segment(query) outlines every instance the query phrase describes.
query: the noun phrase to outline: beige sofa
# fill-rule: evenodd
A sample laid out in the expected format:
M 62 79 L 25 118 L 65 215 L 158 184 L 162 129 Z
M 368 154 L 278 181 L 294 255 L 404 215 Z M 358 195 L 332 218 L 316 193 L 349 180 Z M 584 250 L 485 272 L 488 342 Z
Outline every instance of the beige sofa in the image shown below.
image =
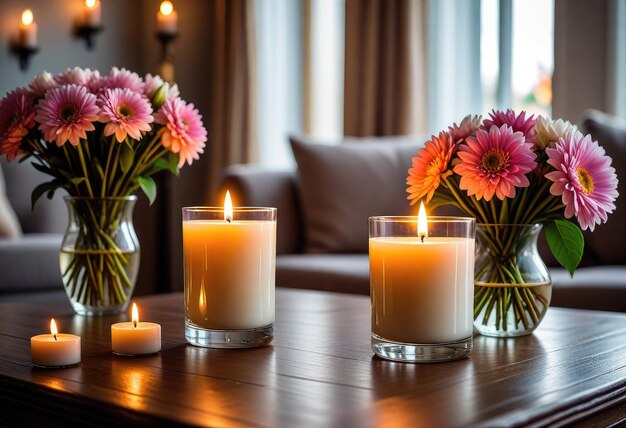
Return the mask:
M 20 164 L 16 161 L 9 164 L 3 156 L 0 162 L 0 301 L 19 300 L 45 300 L 53 296 L 64 296 L 65 294 L 60 284 L 59 251 L 67 219 L 66 211 L 61 195 L 57 195 L 52 201 L 44 197 L 37 203 L 35 210 L 31 210 L 31 193 L 33 188 L 48 178 L 28 165 Z
M 279 286 L 362 294 L 369 294 L 369 274 L 367 248 L 367 217 L 374 215 L 402 215 L 410 212 L 405 196 L 404 180 L 413 155 L 423 140 L 402 138 L 347 140 L 336 146 L 319 145 L 305 139 L 292 137 L 292 146 L 298 166 L 297 171 L 274 171 L 255 165 L 234 165 L 225 170 L 222 188 L 227 188 L 238 197 L 238 204 L 248 206 L 273 206 L 278 208 L 277 267 L 277 282 Z M 617 210 L 605 225 L 598 226 L 593 234 L 586 233 L 586 248 L 583 261 L 573 279 L 550 258 L 544 243 L 539 246 L 549 266 L 554 285 L 552 304 L 557 306 L 626 312 L 626 251 L 622 248 L 626 239 L 626 191 L 624 197 L 617 200 Z M 620 122 L 598 112 L 587 112 L 582 123 L 584 130 L 593 134 L 613 158 L 621 184 L 626 181 L 626 130 Z

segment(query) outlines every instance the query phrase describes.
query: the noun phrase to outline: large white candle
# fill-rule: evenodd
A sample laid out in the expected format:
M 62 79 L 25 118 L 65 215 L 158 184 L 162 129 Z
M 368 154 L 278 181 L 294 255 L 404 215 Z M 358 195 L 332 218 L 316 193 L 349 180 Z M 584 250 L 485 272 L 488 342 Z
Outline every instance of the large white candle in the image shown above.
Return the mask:
M 216 330 L 228 330 L 260 328 L 273 324 L 274 320 L 275 266 L 275 221 L 238 220 L 229 210 L 230 198 L 229 193 L 225 202 L 225 220 L 199 220 L 183 221 L 183 234 L 185 285 L 185 311 L 187 319 L 199 327 Z
M 31 352 L 32 362 L 35 366 L 46 367 L 62 367 L 74 365 L 80 363 L 81 359 L 81 340 L 80 336 L 69 334 L 59 334 L 55 321 L 52 319 L 50 325 L 51 334 L 43 334 L 31 337 Z
M 472 335 L 472 315 L 474 256 L 474 239 L 457 237 L 428 237 L 424 228 L 415 237 L 399 236 L 370 238 L 369 244 L 372 303 L 372 332 L 379 337 L 392 341 L 419 344 L 429 344 L 451 342 L 466 339 Z
M 30 9 L 25 9 L 22 14 L 19 32 L 19 42 L 20 46 L 30 48 L 35 48 L 37 45 L 37 24 L 34 19 L 34 15 Z
M 132 313 L 132 321 L 128 322 L 116 323 L 111 326 L 112 351 L 117 354 L 134 356 L 135 355 L 149 354 L 159 352 L 161 348 L 161 327 L 159 324 L 150 322 L 139 322 L 139 318 L 137 306 L 133 302 Z

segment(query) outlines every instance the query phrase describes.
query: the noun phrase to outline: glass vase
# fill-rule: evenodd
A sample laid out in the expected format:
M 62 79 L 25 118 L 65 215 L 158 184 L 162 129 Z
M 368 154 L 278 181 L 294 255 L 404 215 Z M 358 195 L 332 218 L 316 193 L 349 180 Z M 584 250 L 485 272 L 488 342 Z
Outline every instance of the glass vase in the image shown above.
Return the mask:
M 475 288 L 474 301 L 474 329 L 483 335 L 498 337 L 513 337 L 531 334 L 544 317 L 551 299 L 551 281 L 547 268 L 538 251 L 537 239 L 542 228 L 541 224 L 477 224 L 476 230 Z
M 140 249 L 132 220 L 133 209 L 136 201 L 136 195 L 126 197 L 105 197 L 99 198 L 65 197 L 69 218 L 60 253 L 60 265 L 63 283 L 68 297 L 75 312 L 81 315 L 107 315 L 126 311 L 134 289 L 140 262 Z

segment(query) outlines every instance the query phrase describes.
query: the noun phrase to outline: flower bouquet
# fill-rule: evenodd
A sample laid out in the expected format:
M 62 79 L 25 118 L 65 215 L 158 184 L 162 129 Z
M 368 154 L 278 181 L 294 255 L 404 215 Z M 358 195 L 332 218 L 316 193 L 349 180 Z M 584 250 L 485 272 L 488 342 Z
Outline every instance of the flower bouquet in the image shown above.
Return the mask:
M 146 75 L 143 79 L 134 72 L 113 67 L 107 76 L 88 69 L 74 68 L 57 75 L 45 72 L 36 76 L 29 86 L 9 92 L 0 102 L 0 155 L 5 155 L 9 161 L 30 159 L 36 169 L 52 177 L 50 181 L 41 184 L 32 191 L 32 205 L 44 194 L 50 199 L 58 188 L 67 191 L 70 222 L 61 250 L 61 272 L 66 291 L 78 313 L 105 313 L 108 309 L 125 310 L 138 272 L 139 252 L 127 205 L 135 203 L 134 193 L 141 189 L 152 203 L 156 197 L 155 173 L 166 170 L 177 174 L 186 161 L 190 165 L 203 151 L 207 135 L 198 110 L 181 99 L 176 85 L 170 86 L 158 76 Z
M 530 333 L 537 326 L 548 307 L 551 292 L 549 275 L 536 250 L 537 235 L 543 226 L 549 248 L 556 259 L 573 275 L 582 257 L 584 242 L 582 230 L 594 230 L 596 225 L 607 221 L 607 215 L 614 210 L 617 196 L 617 177 L 610 158 L 598 144 L 567 121 L 532 116 L 508 110 L 491 112 L 488 119 L 470 115 L 430 139 L 412 160 L 407 181 L 410 204 L 422 201 L 434 208 L 451 204 L 477 220 L 477 248 L 475 274 L 474 325 L 480 333 L 496 336 L 516 336 Z

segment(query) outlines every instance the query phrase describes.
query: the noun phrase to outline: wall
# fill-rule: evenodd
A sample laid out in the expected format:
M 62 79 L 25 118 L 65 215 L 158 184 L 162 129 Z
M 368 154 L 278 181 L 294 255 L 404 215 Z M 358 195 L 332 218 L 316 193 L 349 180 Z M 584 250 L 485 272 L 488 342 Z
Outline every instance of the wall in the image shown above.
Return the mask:
M 615 49 L 615 41 L 609 28 L 612 24 L 610 17 L 610 0 L 555 0 L 555 67 L 553 81 L 553 103 L 552 116 L 576 122 L 585 108 L 595 108 L 607 112 L 613 112 L 613 102 L 608 90 L 612 85 L 610 67 L 611 49 Z M 624 75 L 614 77 L 623 79 Z
M 160 268 L 160 280 L 157 285 L 158 291 L 183 290 L 181 207 L 209 204 L 209 188 L 207 179 L 209 167 L 208 156 L 211 139 L 209 134 L 205 154 L 191 166 L 185 165 L 181 170 L 180 177 L 166 176 L 160 185 L 156 208 L 164 214 L 159 217 L 157 229 L 166 238 L 155 256 Z M 206 0 L 186 0 L 174 2 L 179 18 L 180 34 L 174 46 L 175 79 L 178 85 L 183 99 L 194 104 L 205 119 L 210 113 L 211 98 L 209 92 L 210 60 L 207 50 L 210 45 L 210 32 L 208 27 L 210 8 Z M 158 9 L 161 0 L 143 0 L 144 42 L 152 39 L 156 26 L 154 15 Z M 142 47 L 142 53 L 146 62 L 154 68 L 159 59 L 160 53 L 158 44 L 147 42 Z

